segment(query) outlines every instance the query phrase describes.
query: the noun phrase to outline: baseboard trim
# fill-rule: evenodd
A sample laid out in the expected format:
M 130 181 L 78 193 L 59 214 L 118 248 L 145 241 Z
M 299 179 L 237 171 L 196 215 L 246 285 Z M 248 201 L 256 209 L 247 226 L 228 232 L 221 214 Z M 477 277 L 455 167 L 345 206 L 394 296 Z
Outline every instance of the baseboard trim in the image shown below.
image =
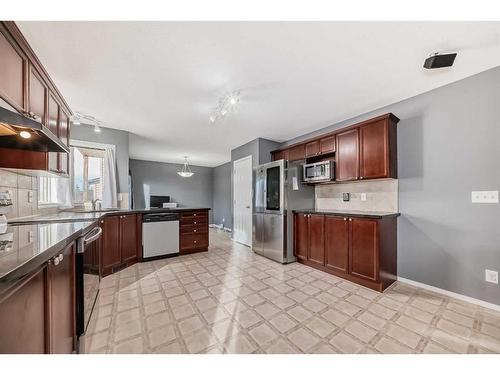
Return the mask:
M 500 306 L 486 301 L 481 300 L 467 296 L 436 287 L 419 282 L 397 276 L 397 280 L 410 285 L 431 291 L 463 301 L 496 311 L 500 311 Z

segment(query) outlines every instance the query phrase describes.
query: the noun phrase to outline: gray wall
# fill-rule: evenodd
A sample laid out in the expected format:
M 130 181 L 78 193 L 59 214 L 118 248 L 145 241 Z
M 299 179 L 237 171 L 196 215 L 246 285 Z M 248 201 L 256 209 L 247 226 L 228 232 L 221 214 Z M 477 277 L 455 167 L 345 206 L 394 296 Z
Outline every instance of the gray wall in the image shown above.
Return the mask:
M 270 151 L 277 149 L 281 144 L 281 143 L 261 138 L 257 138 L 243 145 L 231 150 L 230 177 L 231 201 L 230 210 L 231 208 L 231 223 L 230 228 L 232 228 L 233 208 L 232 202 L 233 200 L 233 185 L 232 181 L 233 171 L 233 162 L 252 154 L 252 165 L 257 166 L 271 161 L 271 156 Z
M 118 193 L 129 193 L 128 184 L 129 158 L 129 133 L 125 131 L 101 127 L 101 133 L 96 133 L 93 126 L 86 125 L 82 125 L 77 126 L 73 125 L 71 128 L 71 139 L 108 144 L 112 144 L 116 146 L 117 170 L 117 175 Z
M 179 203 L 180 207 L 203 207 L 212 208 L 213 168 L 192 166 L 191 169 L 195 174 L 189 178 L 180 177 L 177 173 L 182 168 L 182 164 L 176 164 L 130 159 L 130 168 L 132 176 L 132 182 L 134 190 L 134 206 L 137 208 L 145 208 L 144 185 L 149 185 L 150 195 L 170 195 L 171 201 Z
M 498 204 L 471 204 L 471 190 L 500 190 L 500 67 L 363 115 L 287 142 L 291 143 L 391 111 L 401 119 L 398 128 L 399 205 L 401 214 L 398 225 L 398 269 L 399 276 L 496 304 L 500 304 L 500 286 L 484 282 L 485 268 L 500 271 L 500 208 Z
M 231 228 L 232 224 L 232 211 L 231 188 L 231 162 L 228 162 L 213 169 L 213 196 L 212 205 L 213 209 L 212 216 L 212 222 L 219 225 L 222 224 L 226 227 Z

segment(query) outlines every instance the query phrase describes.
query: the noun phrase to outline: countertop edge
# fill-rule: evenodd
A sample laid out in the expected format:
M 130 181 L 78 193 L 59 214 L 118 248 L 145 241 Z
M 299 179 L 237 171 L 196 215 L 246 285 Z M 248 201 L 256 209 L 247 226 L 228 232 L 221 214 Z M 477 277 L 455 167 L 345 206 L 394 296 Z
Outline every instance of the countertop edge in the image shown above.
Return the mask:
M 325 210 L 303 209 L 304 210 L 297 209 L 299 210 L 293 210 L 293 213 L 302 213 L 315 214 L 329 216 L 341 216 L 356 217 L 375 218 L 380 219 L 394 217 L 398 217 L 402 215 L 398 212 L 394 213 L 379 212 L 381 213 L 373 212 L 368 212 L 346 211 L 339 211 L 337 212 Z
M 7 291 L 20 280 L 36 270 L 67 246 L 73 242 L 79 237 L 91 230 L 97 222 L 97 221 L 89 221 L 90 224 L 84 228 L 76 231 L 74 233 L 55 244 L 42 253 L 35 256 L 24 263 L 21 264 L 12 270 L 0 277 L 0 295 Z

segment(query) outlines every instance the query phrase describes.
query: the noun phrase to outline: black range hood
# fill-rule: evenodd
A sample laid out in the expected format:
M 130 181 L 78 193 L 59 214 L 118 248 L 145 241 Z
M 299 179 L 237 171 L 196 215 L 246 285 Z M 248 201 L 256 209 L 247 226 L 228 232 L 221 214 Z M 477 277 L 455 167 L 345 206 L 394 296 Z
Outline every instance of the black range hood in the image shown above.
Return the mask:
M 62 152 L 69 153 L 69 147 L 64 144 L 60 139 L 46 128 L 40 123 L 22 115 L 0 107 L 0 147 L 26 150 L 44 152 Z

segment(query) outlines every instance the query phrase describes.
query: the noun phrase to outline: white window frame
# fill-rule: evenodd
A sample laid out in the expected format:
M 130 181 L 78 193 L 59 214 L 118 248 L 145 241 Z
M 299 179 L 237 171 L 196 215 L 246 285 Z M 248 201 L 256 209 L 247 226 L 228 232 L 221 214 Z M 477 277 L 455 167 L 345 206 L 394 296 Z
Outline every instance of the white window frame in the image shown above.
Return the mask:
M 69 147 L 81 147 L 85 148 L 102 149 L 104 152 L 108 148 L 112 149 L 114 153 L 116 159 L 116 145 L 94 142 L 80 140 L 74 139 L 70 139 Z M 74 166 L 73 154 L 71 154 L 70 167 L 70 187 L 71 191 L 70 192 L 72 197 L 74 197 L 74 171 L 73 164 Z M 84 205 L 80 203 L 74 203 L 75 207 L 76 206 L 82 207 Z
M 40 176 L 38 180 L 38 207 L 46 208 L 53 207 L 58 207 L 59 203 L 57 199 L 57 177 L 50 177 Z

